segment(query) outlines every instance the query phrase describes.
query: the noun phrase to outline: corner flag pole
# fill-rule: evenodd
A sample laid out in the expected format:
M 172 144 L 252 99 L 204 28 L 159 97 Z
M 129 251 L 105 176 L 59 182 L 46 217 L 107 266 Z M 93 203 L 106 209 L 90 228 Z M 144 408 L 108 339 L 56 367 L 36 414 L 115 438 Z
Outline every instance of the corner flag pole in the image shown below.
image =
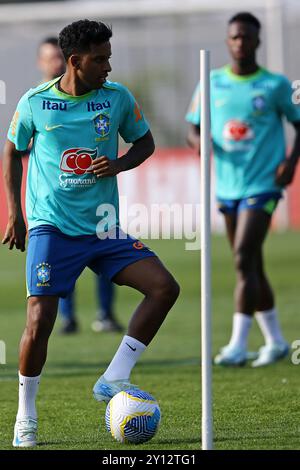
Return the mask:
M 202 378 L 202 450 L 211 450 L 213 446 L 212 391 L 212 365 L 211 342 L 211 235 L 210 212 L 210 144 L 211 137 L 210 130 L 210 51 L 200 50 L 200 86 L 201 132 L 200 143 L 201 165 L 201 356 Z

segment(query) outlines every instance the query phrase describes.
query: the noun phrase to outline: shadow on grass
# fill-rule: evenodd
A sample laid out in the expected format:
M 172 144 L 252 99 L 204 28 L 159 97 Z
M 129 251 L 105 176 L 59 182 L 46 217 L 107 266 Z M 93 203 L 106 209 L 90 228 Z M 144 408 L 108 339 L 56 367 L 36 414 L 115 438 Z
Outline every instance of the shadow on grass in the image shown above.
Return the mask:
M 71 446 L 82 445 L 86 444 L 93 445 L 94 443 L 95 447 L 99 444 L 99 439 L 83 439 L 77 440 L 71 439 L 73 440 L 50 440 L 46 442 L 39 442 L 37 447 L 54 446 L 52 445 Z M 159 446 L 166 445 L 178 445 L 182 446 L 188 444 L 200 444 L 200 435 L 198 438 L 186 439 L 170 439 L 156 440 L 155 445 Z M 125 445 L 121 448 L 125 450 L 139 449 L 138 445 L 134 446 L 130 445 Z M 118 444 L 111 449 L 98 449 L 101 450 L 114 450 L 119 449 Z M 151 450 L 154 450 L 151 446 Z
M 268 437 L 265 433 L 261 432 L 263 433 L 256 433 L 239 436 L 233 434 L 225 437 L 215 437 L 214 440 L 215 443 L 219 443 L 223 442 L 232 441 L 232 442 L 237 441 L 241 442 L 246 441 L 248 442 L 253 440 L 257 440 L 261 442 L 262 443 L 265 441 L 271 440 L 274 441 L 274 435 L 269 435 Z M 298 437 L 295 432 L 295 434 L 282 434 L 281 438 L 287 439 L 291 438 L 292 439 L 296 439 L 294 438 Z
M 101 369 L 106 369 L 108 365 L 108 362 L 92 363 L 83 363 L 79 364 L 72 362 L 50 362 L 45 366 L 44 377 L 81 377 L 96 373 L 97 375 Z M 175 367 L 200 366 L 200 359 L 196 357 L 190 357 L 192 358 L 176 359 L 146 360 L 136 366 L 137 372 L 141 367 L 146 374 L 148 369 L 156 368 Z M 15 365 L 7 365 L 1 366 L 0 373 L 0 382 L 5 381 L 16 380 L 18 367 Z

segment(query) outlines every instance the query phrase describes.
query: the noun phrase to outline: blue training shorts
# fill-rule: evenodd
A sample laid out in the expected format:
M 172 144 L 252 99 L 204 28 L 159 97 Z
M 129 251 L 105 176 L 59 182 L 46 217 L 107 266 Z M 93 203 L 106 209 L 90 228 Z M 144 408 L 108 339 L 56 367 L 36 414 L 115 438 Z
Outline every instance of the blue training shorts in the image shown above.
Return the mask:
M 141 242 L 118 229 L 116 238 L 99 239 L 96 235 L 88 235 L 72 237 L 64 234 L 52 225 L 41 225 L 30 230 L 26 266 L 27 296 L 36 296 L 49 295 L 65 297 L 73 291 L 77 279 L 86 266 L 98 274 L 103 274 L 111 280 L 119 272 L 127 266 L 142 259 L 157 256 Z
M 243 210 L 253 209 L 257 210 L 261 210 L 265 212 L 270 215 L 272 215 L 276 208 L 279 200 L 283 195 L 279 192 L 269 192 L 271 193 L 266 193 L 241 199 L 234 200 L 230 199 L 225 199 L 217 198 L 218 210 L 224 214 L 231 214 L 238 213 Z

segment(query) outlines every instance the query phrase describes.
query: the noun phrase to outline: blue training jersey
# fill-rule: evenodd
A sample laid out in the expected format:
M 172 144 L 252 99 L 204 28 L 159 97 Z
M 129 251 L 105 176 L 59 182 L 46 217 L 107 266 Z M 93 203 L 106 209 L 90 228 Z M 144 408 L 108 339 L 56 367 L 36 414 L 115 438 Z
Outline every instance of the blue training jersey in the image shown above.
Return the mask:
M 292 103 L 292 88 L 287 78 L 281 75 L 272 73 L 261 67 L 256 73 L 246 76 L 235 75 L 228 66 L 211 71 L 211 129 L 216 175 L 217 197 L 225 199 L 239 199 L 283 189 L 275 184 L 276 169 L 285 156 L 286 150 L 282 119 L 284 115 L 290 122 L 300 121 L 300 107 Z M 198 83 L 186 117 L 187 121 L 196 125 L 200 125 L 200 87 Z
M 102 204 L 110 204 L 115 208 L 115 214 L 111 210 L 102 230 L 108 230 L 119 223 L 119 207 L 117 181 L 116 177 L 97 178 L 93 173 L 91 168 L 93 160 L 101 156 L 106 156 L 110 159 L 117 159 L 119 133 L 126 142 L 131 143 L 144 136 L 150 128 L 132 94 L 121 84 L 107 81 L 101 88 L 80 96 L 72 96 L 59 91 L 55 85 L 59 78 L 52 81 L 30 90 L 23 96 L 19 102 L 8 132 L 8 139 L 15 144 L 17 150 L 25 152 L 32 138 L 32 148 L 30 153 L 26 197 L 26 212 L 29 229 L 44 224 L 53 225 L 66 234 L 72 236 L 95 234 L 101 226 L 97 208 Z

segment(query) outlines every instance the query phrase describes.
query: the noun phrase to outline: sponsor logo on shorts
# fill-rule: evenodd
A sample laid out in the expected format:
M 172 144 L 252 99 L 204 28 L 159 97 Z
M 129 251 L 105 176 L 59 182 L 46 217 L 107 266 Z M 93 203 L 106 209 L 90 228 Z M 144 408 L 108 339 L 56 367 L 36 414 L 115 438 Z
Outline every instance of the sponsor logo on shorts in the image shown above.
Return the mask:
M 37 272 L 37 277 L 39 282 L 37 283 L 37 287 L 41 287 L 50 286 L 49 281 L 50 281 L 51 265 L 45 262 L 42 262 L 36 266 Z
M 142 249 L 142 247 L 143 249 L 145 245 L 141 242 L 139 241 L 137 241 L 133 243 L 133 247 L 138 250 Z
M 254 205 L 258 202 L 258 198 L 252 197 L 248 198 L 247 199 L 247 204 L 250 206 Z

